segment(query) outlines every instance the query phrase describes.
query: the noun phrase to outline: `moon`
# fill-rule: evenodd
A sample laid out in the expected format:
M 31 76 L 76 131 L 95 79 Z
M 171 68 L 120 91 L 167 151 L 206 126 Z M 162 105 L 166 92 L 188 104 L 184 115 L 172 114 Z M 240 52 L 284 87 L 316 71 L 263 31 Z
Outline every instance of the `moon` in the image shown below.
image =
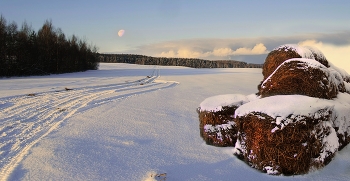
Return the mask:
M 125 30 L 122 29 L 118 31 L 118 36 L 121 37 L 122 37 L 125 31 Z

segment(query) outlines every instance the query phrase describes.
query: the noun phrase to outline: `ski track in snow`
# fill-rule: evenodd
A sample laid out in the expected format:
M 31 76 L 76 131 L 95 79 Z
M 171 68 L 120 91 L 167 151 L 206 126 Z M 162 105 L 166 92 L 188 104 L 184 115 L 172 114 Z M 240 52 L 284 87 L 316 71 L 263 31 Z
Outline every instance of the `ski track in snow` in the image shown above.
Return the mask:
M 151 76 L 131 82 L 120 83 L 98 86 L 91 86 L 69 90 L 43 92 L 32 95 L 10 96 L 11 97 L 0 98 L 0 163 L 0 180 L 6 180 L 15 168 L 23 159 L 31 148 L 44 137 L 59 127 L 62 122 L 76 113 L 106 103 L 119 100 L 149 92 L 172 87 L 179 83 L 168 81 L 157 81 L 156 79 L 160 77 L 160 72 L 158 68 L 154 68 Z

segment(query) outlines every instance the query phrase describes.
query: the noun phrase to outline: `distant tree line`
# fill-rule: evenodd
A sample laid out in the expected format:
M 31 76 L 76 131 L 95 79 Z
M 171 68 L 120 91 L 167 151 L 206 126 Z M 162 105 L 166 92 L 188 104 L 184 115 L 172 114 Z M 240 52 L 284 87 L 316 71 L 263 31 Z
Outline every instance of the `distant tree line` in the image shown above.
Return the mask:
M 69 38 L 67 38 L 60 28 L 55 28 L 52 24 L 52 22 L 47 20 L 40 29 L 36 33 L 25 21 L 19 29 L 15 22 L 7 24 L 6 20 L 1 14 L 0 19 L 0 77 L 9 76 L 45 75 L 89 70 L 98 68 L 97 47 L 86 44 L 86 40 L 81 40 L 74 35 Z
M 192 58 L 177 58 L 155 57 L 141 55 L 131 54 L 99 54 L 98 58 L 99 62 L 114 63 L 125 63 L 145 65 L 152 65 L 175 66 L 182 66 L 196 68 L 262 68 L 262 64 L 252 64 L 244 62 L 232 60 L 207 60 Z

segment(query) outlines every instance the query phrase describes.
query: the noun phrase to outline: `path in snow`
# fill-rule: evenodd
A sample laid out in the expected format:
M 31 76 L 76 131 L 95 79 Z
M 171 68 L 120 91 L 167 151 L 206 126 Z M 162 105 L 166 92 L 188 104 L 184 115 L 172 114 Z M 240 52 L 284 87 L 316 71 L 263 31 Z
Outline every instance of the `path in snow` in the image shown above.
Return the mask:
M 135 81 L 130 81 L 122 83 L 75 88 L 69 86 L 69 90 L 65 89 L 58 91 L 54 91 L 35 93 L 28 95 L 22 95 L 0 98 L 0 170 L 0 180 L 5 180 L 28 152 L 31 147 L 44 137 L 60 126 L 60 124 L 77 112 L 109 102 L 127 98 L 128 97 L 175 86 L 177 83 L 173 82 L 155 80 L 160 77 L 160 73 L 159 69 L 155 67 L 151 75 Z

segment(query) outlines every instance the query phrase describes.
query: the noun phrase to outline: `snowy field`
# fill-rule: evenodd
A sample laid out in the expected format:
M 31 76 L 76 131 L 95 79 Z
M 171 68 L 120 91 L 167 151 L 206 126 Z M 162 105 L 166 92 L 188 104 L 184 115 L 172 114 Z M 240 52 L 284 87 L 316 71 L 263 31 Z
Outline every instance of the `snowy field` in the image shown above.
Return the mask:
M 262 79 L 261 69 L 196 69 L 181 67 L 170 67 L 121 64 L 101 64 L 99 70 L 58 75 L 11 78 L 0 78 L 0 180 L 153 180 L 156 174 L 156 180 L 277 180 L 350 180 L 350 146 L 345 147 L 342 151 L 336 153 L 334 160 L 324 168 L 305 175 L 291 177 L 266 175 L 253 169 L 232 155 L 232 148 L 220 148 L 206 145 L 199 134 L 199 123 L 196 109 L 203 100 L 214 95 L 229 94 L 251 94 L 257 92 L 257 86 Z

